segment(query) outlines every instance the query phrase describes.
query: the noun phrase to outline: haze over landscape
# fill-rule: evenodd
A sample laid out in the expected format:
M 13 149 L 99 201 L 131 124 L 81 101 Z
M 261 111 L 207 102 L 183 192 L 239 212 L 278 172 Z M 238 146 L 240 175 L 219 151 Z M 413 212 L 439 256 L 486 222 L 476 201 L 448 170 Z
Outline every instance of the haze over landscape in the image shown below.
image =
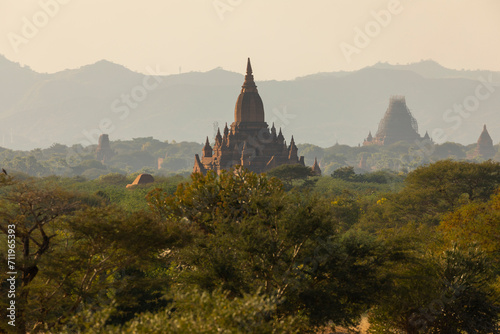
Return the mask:
M 0 297 L 0 333 L 83 333 L 106 334 L 171 333 L 416 334 L 500 334 L 500 0 L 171 0 L 1 0 L 0 5 Z
M 205 134 L 215 135 L 213 127 L 232 121 L 232 111 L 248 56 L 253 60 L 256 80 L 266 108 L 266 121 L 289 129 L 298 142 L 328 147 L 337 142 L 350 145 L 361 144 L 369 130 L 375 131 L 391 95 L 405 95 L 423 133 L 427 130 L 436 142 L 453 141 L 466 144 L 475 142 L 483 124 L 487 123 L 495 143 L 499 140 L 500 66 L 500 49 L 496 41 L 500 40 L 500 3 L 493 0 L 449 2 L 443 1 L 322 1 L 307 4 L 300 1 L 148 1 L 138 9 L 134 1 L 121 1 L 119 7 L 106 1 L 4 1 L 0 15 L 0 56 L 0 82 L 2 101 L 0 105 L 0 146 L 13 149 L 30 149 L 49 146 L 55 143 L 72 144 L 97 141 L 99 125 L 103 120 L 112 139 L 152 136 L 157 139 L 202 142 Z M 122 94 L 131 94 L 151 72 L 161 76 L 161 81 L 125 116 L 116 110 L 123 105 Z M 489 82 L 487 98 L 471 101 L 481 80 Z M 468 111 L 458 112 L 456 105 L 467 107 Z
M 205 72 L 218 67 L 241 74 L 241 60 L 251 57 L 259 69 L 259 80 L 288 80 L 313 73 L 360 69 L 380 61 L 404 64 L 418 62 L 423 59 L 433 59 L 447 68 L 472 70 L 479 69 L 500 71 L 498 42 L 500 35 L 499 22 L 500 2 L 493 0 L 466 1 L 398 0 L 351 1 L 347 0 L 318 0 L 311 3 L 297 0 L 255 1 L 233 0 L 172 0 L 168 1 L 150 0 L 138 5 L 136 1 L 126 0 L 115 2 L 88 0 L 41 1 L 37 0 L 17 1 L 2 1 L 0 15 L 0 53 L 9 59 L 31 67 L 38 72 L 53 72 L 75 68 L 105 59 L 144 74 L 147 66 L 159 66 L 165 74 L 177 74 L 182 66 L 182 72 L 199 71 Z M 347 59 L 341 49 L 342 43 L 359 46 L 360 52 Z M 362 31 L 369 30 L 369 42 L 355 44 L 358 29 Z M 27 21 L 38 24 L 34 29 L 25 28 Z M 41 12 L 50 12 L 47 20 Z M 21 41 L 13 33 L 26 39 Z M 383 22 L 376 28 L 374 22 Z
M 232 122 L 234 106 L 243 78 L 245 59 L 241 59 L 241 70 L 237 73 L 217 68 L 210 71 L 157 76 L 147 76 L 131 71 L 120 65 L 105 61 L 51 74 L 41 74 L 0 57 L 0 84 L 2 100 L 0 107 L 0 146 L 13 149 L 45 148 L 55 143 L 70 145 L 80 143 L 85 146 L 96 143 L 100 133 L 109 133 L 112 140 L 151 136 L 160 140 L 191 141 L 201 143 L 206 136 L 215 137 L 214 126 Z M 296 141 L 326 147 L 339 143 L 353 146 L 362 143 L 369 131 L 376 132 L 380 120 L 386 110 L 391 95 L 404 95 L 411 110 L 418 122 L 421 135 L 427 131 L 437 143 L 452 141 L 466 145 L 476 141 L 485 122 L 495 143 L 500 139 L 500 73 L 489 71 L 460 71 L 447 69 L 432 61 L 428 60 L 408 65 L 394 65 L 379 63 L 357 71 L 321 73 L 284 81 L 260 81 L 260 65 L 254 61 L 255 75 L 264 104 L 267 122 L 295 135 Z M 488 98 L 479 100 L 475 97 L 478 86 L 480 94 L 488 94 Z

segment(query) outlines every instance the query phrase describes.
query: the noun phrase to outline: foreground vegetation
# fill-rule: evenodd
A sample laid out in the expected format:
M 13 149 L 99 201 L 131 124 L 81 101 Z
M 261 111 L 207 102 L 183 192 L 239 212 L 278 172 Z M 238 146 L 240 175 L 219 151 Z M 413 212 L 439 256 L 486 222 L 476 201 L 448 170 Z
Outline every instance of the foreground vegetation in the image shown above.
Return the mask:
M 15 225 L 17 279 L 15 331 L 19 333 L 316 333 L 326 326 L 356 327 L 364 315 L 369 318 L 371 333 L 500 333 L 500 164 L 490 161 L 479 163 L 446 161 L 418 168 L 407 175 L 382 172 L 360 175 L 349 168 L 337 169 L 332 176 L 313 177 L 307 168 L 298 170 L 291 166 L 260 175 L 244 171 L 230 171 L 220 174 L 192 175 L 190 180 L 177 176 L 160 179 L 154 184 L 126 190 L 124 186 L 130 180 L 119 174 L 104 175 L 93 181 L 55 177 L 32 179 L 0 175 L 1 254 L 3 263 L 7 263 L 9 225 Z M 7 298 L 1 297 L 2 318 L 6 320 Z M 4 320 L 0 325 L 3 331 L 14 332 Z M 6 297 L 9 286 L 3 283 L 1 294 Z M 4 269 L 1 280 L 7 282 Z
M 148 173 L 157 176 L 169 176 L 180 174 L 187 176 L 193 171 L 194 154 L 200 154 L 204 145 L 200 143 L 167 141 L 163 142 L 151 137 L 120 141 L 111 141 L 110 145 L 114 154 L 104 162 L 96 158 L 96 144 L 85 147 L 78 145 L 68 146 L 57 143 L 48 148 L 42 149 L 38 148 L 30 151 L 16 151 L 0 148 L 0 166 L 10 171 L 22 172 L 31 176 L 42 177 L 53 175 L 68 177 L 82 176 L 90 181 L 111 173 L 129 174 Z M 354 147 L 337 144 L 328 148 L 323 148 L 310 144 L 298 144 L 300 154 L 304 156 L 306 164 L 312 165 L 316 157 L 325 175 L 330 175 L 336 170 L 343 167 L 354 166 L 357 172 L 389 170 L 406 173 L 420 166 L 445 159 L 452 159 L 458 161 L 471 160 L 482 163 L 483 157 L 470 158 L 476 149 L 476 144 L 464 145 L 448 142 L 441 144 L 426 142 L 410 144 L 402 141 L 386 146 L 377 145 Z M 494 146 L 497 153 L 492 160 L 500 161 L 499 144 Z M 159 170 L 158 158 L 164 159 Z

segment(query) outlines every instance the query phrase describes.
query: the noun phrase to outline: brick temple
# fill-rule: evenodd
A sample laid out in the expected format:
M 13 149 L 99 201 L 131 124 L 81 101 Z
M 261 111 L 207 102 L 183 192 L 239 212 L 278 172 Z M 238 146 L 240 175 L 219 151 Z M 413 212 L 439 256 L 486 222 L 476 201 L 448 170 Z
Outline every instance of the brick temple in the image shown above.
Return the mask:
M 193 172 L 206 174 L 207 171 L 212 170 L 218 173 L 222 170 L 227 170 L 234 166 L 239 165 L 253 172 L 261 173 L 284 164 L 299 164 L 304 165 L 304 156 L 298 157 L 298 150 L 292 135 L 288 147 L 280 128 L 278 132 L 274 125 L 270 129 L 266 122 L 263 103 L 254 80 L 250 59 L 248 59 L 246 76 L 239 96 L 236 102 L 234 114 L 234 121 L 228 129 L 227 123 L 222 133 L 218 130 L 213 148 L 210 144 L 208 136 L 200 158 L 196 153 Z

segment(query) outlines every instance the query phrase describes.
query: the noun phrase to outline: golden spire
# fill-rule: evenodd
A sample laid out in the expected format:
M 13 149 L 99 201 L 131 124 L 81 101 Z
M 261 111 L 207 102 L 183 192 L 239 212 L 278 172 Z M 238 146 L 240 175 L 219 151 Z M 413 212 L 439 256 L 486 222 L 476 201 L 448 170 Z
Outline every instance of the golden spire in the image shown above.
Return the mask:
M 247 65 L 247 70 L 244 83 L 242 87 L 242 91 L 240 92 L 257 92 L 257 87 L 254 81 L 253 71 L 252 68 L 250 58 L 248 58 Z

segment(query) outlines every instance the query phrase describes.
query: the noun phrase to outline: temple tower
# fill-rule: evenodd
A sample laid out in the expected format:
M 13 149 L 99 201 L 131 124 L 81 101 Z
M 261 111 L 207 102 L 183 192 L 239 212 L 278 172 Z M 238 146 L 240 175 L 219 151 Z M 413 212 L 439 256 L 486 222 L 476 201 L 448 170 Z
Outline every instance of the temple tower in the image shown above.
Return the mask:
M 304 164 L 303 157 L 298 158 L 298 150 L 293 137 L 288 148 L 280 128 L 278 135 L 275 125 L 270 130 L 265 120 L 264 106 L 255 83 L 250 59 L 248 59 L 245 79 L 235 105 L 234 114 L 234 122 L 228 128 L 226 123 L 222 136 L 218 128 L 213 151 L 207 138 L 201 159 L 196 154 L 193 172 L 205 173 L 209 170 L 214 170 L 219 173 L 222 169 L 229 169 L 236 165 L 240 165 L 252 171 L 260 173 L 283 164 Z
M 405 96 L 393 96 L 390 100 L 389 106 L 384 116 L 379 124 L 378 130 L 375 137 L 371 137 L 371 131 L 363 144 L 366 145 L 390 145 L 399 141 L 405 141 L 409 143 L 413 143 L 417 140 L 421 140 L 422 138 L 418 132 L 418 125 L 416 120 L 411 113 L 406 104 Z
M 108 162 L 115 154 L 115 153 L 111 148 L 108 134 L 101 134 L 98 141 L 98 146 L 96 150 L 96 159 L 101 162 L 104 163 Z

